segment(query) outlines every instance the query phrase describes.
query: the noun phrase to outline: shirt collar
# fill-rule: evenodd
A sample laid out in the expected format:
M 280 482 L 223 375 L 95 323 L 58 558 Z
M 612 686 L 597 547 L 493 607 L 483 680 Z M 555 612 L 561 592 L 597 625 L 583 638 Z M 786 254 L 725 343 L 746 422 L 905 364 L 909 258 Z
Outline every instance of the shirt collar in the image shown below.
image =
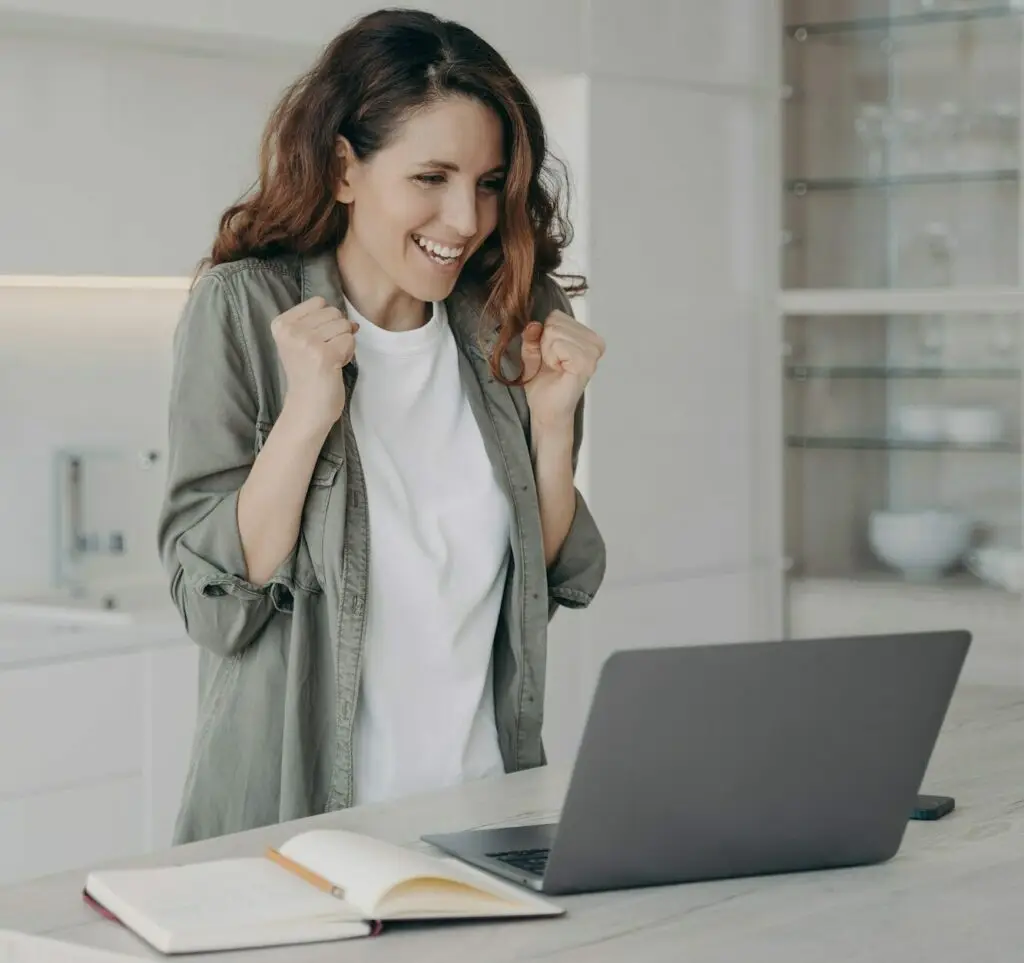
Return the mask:
M 460 344 L 474 351 L 486 359 L 490 354 L 497 340 L 499 327 L 491 317 L 482 315 L 483 305 L 479 295 L 457 288 L 445 301 L 449 323 Z M 334 248 L 313 254 L 302 256 L 300 260 L 302 302 L 319 294 L 329 304 L 340 308 L 344 308 L 344 296 L 341 278 Z

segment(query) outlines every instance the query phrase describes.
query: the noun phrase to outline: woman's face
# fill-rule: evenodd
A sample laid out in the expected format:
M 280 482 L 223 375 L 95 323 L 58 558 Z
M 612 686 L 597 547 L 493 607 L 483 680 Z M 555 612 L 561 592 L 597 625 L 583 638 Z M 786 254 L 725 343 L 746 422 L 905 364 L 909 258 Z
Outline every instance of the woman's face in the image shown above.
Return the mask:
M 463 265 L 497 227 L 500 195 L 504 182 L 505 164 L 501 123 L 494 111 L 478 101 L 456 95 L 414 112 L 403 124 L 387 146 L 364 162 L 355 159 L 344 141 L 338 141 L 345 167 L 337 197 L 349 207 L 349 227 L 341 248 L 344 257 L 364 270 L 381 272 L 374 285 L 390 285 L 423 302 L 442 300 L 452 292 Z

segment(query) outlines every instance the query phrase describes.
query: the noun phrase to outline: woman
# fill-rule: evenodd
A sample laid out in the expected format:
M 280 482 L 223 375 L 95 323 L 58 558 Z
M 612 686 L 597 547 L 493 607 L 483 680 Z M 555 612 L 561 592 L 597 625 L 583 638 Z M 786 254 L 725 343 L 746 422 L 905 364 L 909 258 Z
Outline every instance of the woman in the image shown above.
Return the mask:
M 169 483 L 159 531 L 161 553 L 187 632 L 201 647 L 200 711 L 175 841 L 181 843 L 543 764 L 541 732 L 547 623 L 557 607 L 588 605 L 604 577 L 604 541 L 573 482 L 582 429 L 583 391 L 603 352 L 602 339 L 573 319 L 566 295 L 548 275 L 558 267 L 569 230 L 546 183 L 544 132 L 534 102 L 498 54 L 470 30 L 419 11 L 384 11 L 363 18 L 329 45 L 316 65 L 288 91 L 268 123 L 255 191 L 224 213 L 207 268 L 194 285 L 177 330 L 170 414 Z

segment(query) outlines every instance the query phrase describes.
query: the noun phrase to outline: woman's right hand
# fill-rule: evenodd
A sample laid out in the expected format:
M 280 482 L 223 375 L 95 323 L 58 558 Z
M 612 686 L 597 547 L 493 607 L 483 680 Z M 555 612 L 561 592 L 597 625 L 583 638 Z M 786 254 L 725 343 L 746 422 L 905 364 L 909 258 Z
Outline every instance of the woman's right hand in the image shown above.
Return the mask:
M 346 400 L 346 392 L 342 369 L 352 360 L 355 350 L 355 334 L 359 326 L 357 322 L 350 321 L 341 310 L 328 304 L 322 297 L 316 296 L 297 305 L 275 318 L 270 326 L 286 376 L 285 404 L 304 419 L 327 430 L 342 414 Z

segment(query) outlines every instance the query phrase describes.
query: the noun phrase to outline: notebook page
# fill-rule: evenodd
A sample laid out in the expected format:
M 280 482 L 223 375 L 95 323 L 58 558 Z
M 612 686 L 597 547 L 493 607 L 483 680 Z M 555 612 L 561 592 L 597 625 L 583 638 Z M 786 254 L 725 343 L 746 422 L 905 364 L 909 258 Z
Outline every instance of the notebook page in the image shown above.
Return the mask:
M 151 869 L 101 871 L 90 875 L 89 890 L 117 916 L 119 906 L 129 907 L 134 915 L 146 918 L 173 936 L 197 931 L 210 932 L 243 931 L 247 928 L 271 926 L 276 922 L 307 920 L 314 921 L 361 921 L 362 917 L 352 906 L 314 887 L 265 858 L 244 858 Z
M 381 899 L 396 885 L 417 877 L 442 878 L 493 894 L 500 899 L 519 902 L 519 893 L 513 888 L 494 888 L 485 874 L 475 873 L 457 862 L 439 858 L 360 834 L 339 830 L 313 830 L 294 837 L 278 849 L 281 853 L 328 880 L 345 891 L 347 901 L 371 918 L 377 913 Z

